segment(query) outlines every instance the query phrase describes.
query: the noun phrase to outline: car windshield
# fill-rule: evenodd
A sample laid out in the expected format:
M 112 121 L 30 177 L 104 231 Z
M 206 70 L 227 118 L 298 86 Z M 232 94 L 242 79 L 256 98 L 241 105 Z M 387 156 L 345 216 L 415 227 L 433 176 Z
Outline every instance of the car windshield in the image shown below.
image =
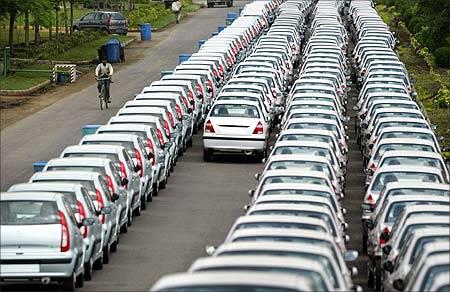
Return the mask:
M 443 265 L 439 265 L 433 266 L 427 271 L 423 281 L 420 288 L 420 291 L 429 291 L 435 279 L 438 275 L 448 275 L 450 272 L 450 267 L 447 263 Z
M 322 162 L 308 161 L 299 161 L 291 160 L 293 161 L 286 160 L 284 161 L 275 161 L 270 164 L 268 168 L 269 170 L 278 169 L 300 169 L 316 171 L 324 172 L 327 176 L 331 177 L 332 175 L 330 169 L 329 169 L 327 164 Z
M 437 227 L 444 227 L 448 228 L 450 227 L 450 223 L 446 222 L 441 222 L 443 223 L 421 223 L 408 225 L 403 231 L 401 235 L 398 239 L 398 246 L 403 246 L 406 240 L 407 241 L 409 237 L 410 239 L 410 234 L 412 234 L 415 230 L 422 229 L 426 229 L 430 227 L 434 228 Z
M 394 143 L 390 143 L 388 144 L 384 144 L 379 146 L 375 155 L 374 156 L 374 160 L 376 160 L 380 159 L 381 155 L 385 153 L 387 151 L 393 151 L 391 150 L 400 151 L 421 151 L 434 152 L 434 151 L 433 147 L 429 145 L 411 144 Z
M 312 118 L 329 119 L 337 122 L 338 120 L 337 116 L 332 114 L 318 113 L 295 113 L 291 115 L 291 118 Z
M 55 224 L 60 224 L 58 209 L 56 202 L 52 201 L 45 201 L 33 200 L 27 201 L 23 200 L 13 201 L 6 201 L 0 201 L 0 208 L 1 212 L 0 217 L 0 225 L 32 225 Z
M 424 140 L 433 141 L 433 134 L 429 133 L 410 132 L 402 131 L 397 131 L 393 132 L 390 132 L 384 133 L 380 136 L 380 140 L 384 138 L 411 138 L 420 139 Z
M 245 223 L 239 224 L 236 228 L 236 230 L 252 228 L 275 228 L 294 229 L 298 229 L 315 230 L 319 231 L 328 232 L 326 229 L 319 225 L 310 224 L 306 223 L 284 222 L 252 222 L 250 223 Z
M 275 149 L 274 155 L 291 154 L 300 154 L 325 157 L 334 163 L 334 158 L 329 150 L 330 149 L 319 148 L 321 147 L 305 146 L 280 146 Z
M 409 260 L 409 264 L 412 264 L 417 257 L 418 257 L 420 252 L 422 251 L 424 246 L 428 243 L 438 242 L 443 241 L 443 242 L 448 241 L 450 237 L 445 235 L 443 236 L 433 236 L 420 238 L 416 243 L 411 254 L 411 256 Z
M 320 185 L 327 185 L 327 183 L 326 179 L 322 178 L 315 177 L 309 176 L 303 175 L 305 176 L 286 176 L 281 175 L 277 176 L 272 176 L 267 178 L 263 181 L 263 185 L 267 184 L 276 183 L 308 183 Z
M 372 186 L 371 190 L 380 192 L 386 184 L 389 183 L 407 180 L 411 181 L 422 182 L 441 183 L 441 178 L 437 175 L 432 173 L 416 172 L 405 172 L 400 171 L 396 172 L 386 172 L 380 173 L 376 176 Z
M 392 190 L 388 193 L 388 196 L 405 195 L 429 195 L 446 196 L 450 197 L 450 190 L 435 189 L 421 188 L 404 188 L 400 189 L 396 189 Z
M 111 13 L 111 16 L 113 20 L 125 20 L 124 16 L 122 14 L 118 13 Z
M 404 157 L 399 156 L 395 157 L 389 157 L 385 159 L 384 158 L 380 164 L 380 168 L 383 165 L 410 165 L 427 166 L 436 167 L 442 169 L 444 169 L 444 167 L 439 159 L 435 158 L 422 157 L 418 156 L 412 156 Z
M 216 104 L 213 108 L 211 112 L 211 117 L 228 117 L 249 118 L 260 118 L 260 116 L 257 107 L 253 105 L 239 104 Z
M 387 223 L 394 223 L 406 206 L 423 205 L 449 205 L 450 203 L 450 202 L 444 203 L 446 202 L 438 202 L 412 201 L 402 201 L 391 204 L 386 214 L 385 221 Z
M 306 123 L 304 122 L 300 123 L 290 123 L 287 129 L 315 129 L 332 131 L 334 133 L 340 138 L 340 133 L 336 125 L 329 124 L 315 123 Z
M 324 221 L 332 232 L 332 233 L 335 237 L 336 233 L 336 230 L 331 218 L 327 214 L 319 212 L 314 211 L 302 210 L 256 210 L 258 211 L 254 211 L 249 215 L 288 215 L 293 216 L 308 217 L 320 219 Z
M 260 94 L 264 93 L 261 90 L 249 88 L 226 88 L 222 91 L 225 92 L 247 92 Z
M 311 108 L 315 109 L 330 110 L 334 110 L 334 107 L 331 105 L 324 105 L 314 104 L 310 104 L 304 103 L 306 104 L 299 104 L 291 106 L 290 111 L 292 111 L 296 109 L 300 109 Z

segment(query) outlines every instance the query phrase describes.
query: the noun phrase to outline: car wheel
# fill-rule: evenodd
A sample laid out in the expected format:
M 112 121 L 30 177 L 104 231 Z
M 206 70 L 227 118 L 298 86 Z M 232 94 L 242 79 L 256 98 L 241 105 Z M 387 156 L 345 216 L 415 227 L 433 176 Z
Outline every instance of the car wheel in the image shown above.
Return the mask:
M 159 187 L 161 189 L 165 189 L 167 184 L 167 177 L 162 181 L 160 182 Z
M 76 26 L 74 26 L 73 29 L 73 33 L 77 33 L 81 30 Z
M 93 268 L 96 270 L 102 270 L 103 268 L 103 256 L 101 257 L 94 262 Z
M 123 233 L 127 233 L 128 231 L 128 223 L 127 223 L 123 225 L 122 225 L 120 229 L 120 232 Z
M 209 162 L 212 161 L 212 154 L 210 150 L 204 149 L 203 152 L 203 159 L 205 162 Z
M 103 34 L 109 34 L 108 30 L 106 28 L 102 28 L 101 31 Z
M 118 240 L 117 240 L 111 244 L 110 251 L 112 252 L 116 252 L 118 248 Z
M 141 209 L 142 211 L 141 206 L 141 204 L 139 204 L 138 208 L 134 210 L 134 215 L 136 216 L 140 216 L 141 214 Z
M 373 288 L 374 284 L 374 276 L 373 272 L 369 271 L 371 270 L 369 268 L 368 275 L 367 285 L 369 288 Z
M 146 205 L 147 199 L 145 196 L 141 198 L 141 210 L 146 210 Z M 150 194 L 149 196 L 151 196 Z
M 80 288 L 84 286 L 84 273 L 80 273 L 76 278 L 75 285 L 76 288 Z
M 89 260 L 89 262 L 84 265 L 85 270 L 84 273 L 84 280 L 88 281 L 92 280 L 93 265 L 92 256 Z M 93 249 L 94 251 L 95 249 L 95 245 Z
M 128 216 L 127 225 L 130 226 L 132 225 L 132 220 L 133 218 L 132 217 L 131 210 L 129 210 L 128 214 L 127 218 Z
M 368 237 L 367 233 L 363 231 L 362 246 L 362 248 L 363 254 L 367 254 L 367 243 Z
M 108 244 L 107 246 L 103 248 L 103 264 L 108 264 L 109 262 L 110 248 Z
M 62 281 L 62 287 L 63 291 L 75 291 L 76 277 L 74 272 L 71 277 L 67 278 Z

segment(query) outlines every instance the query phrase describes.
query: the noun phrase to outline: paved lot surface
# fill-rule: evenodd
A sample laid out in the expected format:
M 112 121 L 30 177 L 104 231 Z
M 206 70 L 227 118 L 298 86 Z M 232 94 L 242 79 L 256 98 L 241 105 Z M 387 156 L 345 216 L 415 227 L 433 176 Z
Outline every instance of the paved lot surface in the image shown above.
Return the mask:
M 253 174 L 262 170 L 262 164 L 242 156 L 222 156 L 210 164 L 202 162 L 201 136 L 195 136 L 193 147 L 180 159 L 166 189 L 160 192 L 141 217 L 135 219 L 129 232 L 121 237 L 118 252 L 112 255 L 110 262 L 102 271 L 96 271 L 92 281 L 85 283 L 85 287 L 76 291 L 146 291 L 161 275 L 186 270 L 194 259 L 205 254 L 204 249 L 206 244 L 220 244 L 236 217 L 243 213 L 241 206 L 248 202 L 247 190 L 255 186 Z M 77 143 L 80 137 L 80 127 L 87 123 L 105 123 L 124 102 L 145 85 L 159 78 L 160 69 L 175 67 L 179 54 L 193 52 L 196 48 L 197 40 L 209 37 L 211 32 L 224 22 L 225 16 L 230 9 L 224 8 L 204 9 L 181 25 L 159 35 L 160 39 L 149 51 L 143 61 L 123 69 L 117 74 L 113 88 L 113 108 L 102 112 L 97 109 L 96 90 L 93 85 L 68 97 L 2 131 L 1 136 L 1 189 L 5 190 L 11 184 L 27 180 L 32 173 L 32 161 L 51 159 L 68 145 Z M 347 248 L 360 250 L 361 242 L 360 205 L 363 194 L 362 164 L 351 125 L 353 120 L 348 123 L 350 139 L 349 167 L 344 205 L 348 209 L 347 221 L 350 226 L 349 234 L 352 238 Z M 58 291 L 57 287 L 21 286 L 11 287 L 16 291 L 48 291 Z M 356 284 L 364 285 L 366 276 L 364 259 L 360 257 L 356 264 L 361 274 L 355 280 Z M 242 6 L 245 2 L 235 0 L 235 6 Z

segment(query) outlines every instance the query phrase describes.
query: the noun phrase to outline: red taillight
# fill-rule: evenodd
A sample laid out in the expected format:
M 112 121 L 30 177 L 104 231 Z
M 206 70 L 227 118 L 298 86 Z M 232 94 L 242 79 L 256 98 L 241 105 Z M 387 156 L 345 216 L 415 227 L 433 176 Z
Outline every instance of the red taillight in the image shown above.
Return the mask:
M 373 206 L 376 203 L 371 194 L 369 194 L 366 200 L 366 204 L 367 203 Z
M 70 236 L 68 223 L 64 213 L 61 211 L 59 211 L 59 215 L 61 227 L 61 237 L 60 250 L 61 252 L 65 252 L 69 251 L 70 247 Z
M 142 158 L 139 151 L 136 148 L 135 150 L 135 154 L 139 167 L 140 165 L 139 176 L 142 177 L 143 173 L 143 163 Z
M 189 90 L 188 93 L 190 100 L 194 100 L 194 96 L 192 90 Z
M 176 108 L 176 109 L 178 116 L 178 117 L 181 122 L 182 118 L 182 112 L 181 108 L 177 103 Z
M 208 83 L 211 89 L 213 96 L 214 94 L 214 88 L 212 80 L 208 80 Z
M 96 190 L 96 197 L 98 204 L 98 209 L 101 210 L 104 208 L 104 203 L 103 198 L 99 190 L 97 188 Z M 106 220 L 105 215 L 103 213 L 99 215 L 99 220 L 100 220 L 102 224 L 104 224 Z
M 77 206 L 79 211 L 80 217 L 80 222 L 83 222 L 83 218 L 84 220 L 86 217 L 86 213 L 84 207 L 80 201 L 77 201 Z M 81 225 L 80 230 L 83 236 L 83 238 L 86 238 L 88 234 L 88 228 L 86 226 L 82 226 Z
M 208 120 L 205 124 L 205 133 L 215 133 L 215 131 L 210 120 Z
M 203 95 L 203 89 L 201 85 L 199 84 L 197 84 L 197 88 L 198 92 L 201 92 L 199 93 Z
M 114 185 L 112 179 L 108 174 L 106 177 L 109 190 L 112 193 L 116 192 L 115 191 Z
M 185 96 L 182 96 L 182 99 L 186 107 L 189 107 L 189 102 Z
M 176 126 L 175 125 L 174 118 L 171 112 L 168 112 L 168 117 L 170 121 L 172 127 Z
M 163 120 L 163 123 L 166 134 L 169 138 L 170 140 L 170 132 L 169 123 L 165 120 Z
M 149 150 L 146 152 L 151 153 L 154 155 L 155 155 L 154 147 L 152 142 L 151 139 L 148 139 L 147 141 L 149 146 Z M 155 165 L 156 161 L 156 160 L 154 157 L 152 160 L 152 165 Z
M 164 140 L 163 135 L 160 129 L 157 129 L 157 136 L 161 145 L 164 145 Z
M 383 231 L 380 235 L 379 242 L 380 245 L 382 245 L 386 244 L 389 240 L 390 235 L 390 231 L 388 227 L 385 227 Z
M 370 168 L 374 173 L 376 171 L 377 167 L 375 163 L 373 163 L 369 166 L 369 170 Z
M 213 72 L 214 77 L 218 77 L 218 74 L 217 70 L 214 69 Z
M 219 70 L 221 73 L 222 76 L 224 72 L 224 69 L 222 65 L 219 65 Z
M 120 164 L 120 171 L 122 175 L 122 178 L 127 178 L 127 174 L 126 169 L 124 163 L 120 161 L 119 166 Z M 128 184 L 126 184 L 125 187 L 126 190 L 128 190 Z
M 263 130 L 264 130 L 263 126 L 261 122 L 258 122 L 258 123 L 255 128 L 253 132 L 253 134 L 263 134 Z

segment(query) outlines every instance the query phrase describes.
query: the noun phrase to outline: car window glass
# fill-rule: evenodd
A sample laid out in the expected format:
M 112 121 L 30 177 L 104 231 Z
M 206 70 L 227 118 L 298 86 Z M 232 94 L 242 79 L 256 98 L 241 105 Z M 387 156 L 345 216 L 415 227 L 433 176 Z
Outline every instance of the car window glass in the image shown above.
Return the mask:
M 85 15 L 82 20 L 85 21 L 89 21 L 94 20 L 96 13 L 90 13 L 86 15 Z
M 77 226 L 77 220 L 74 214 L 74 212 L 69 201 L 64 198 L 62 200 L 69 218 L 72 222 L 73 225 Z
M 109 159 L 115 163 L 118 163 L 119 161 L 118 156 L 117 154 L 109 153 L 85 153 L 81 152 L 79 153 L 68 153 L 64 154 L 64 157 L 87 157 L 100 158 L 104 158 Z
M 87 207 L 91 213 L 95 213 L 95 208 L 93 204 L 92 199 L 86 189 L 82 188 L 81 187 L 81 192 L 85 200 Z
M 0 225 L 31 225 L 54 224 L 60 224 L 57 204 L 53 201 L 41 201 L 37 200 L 29 201 L 14 201 L 0 201 Z

